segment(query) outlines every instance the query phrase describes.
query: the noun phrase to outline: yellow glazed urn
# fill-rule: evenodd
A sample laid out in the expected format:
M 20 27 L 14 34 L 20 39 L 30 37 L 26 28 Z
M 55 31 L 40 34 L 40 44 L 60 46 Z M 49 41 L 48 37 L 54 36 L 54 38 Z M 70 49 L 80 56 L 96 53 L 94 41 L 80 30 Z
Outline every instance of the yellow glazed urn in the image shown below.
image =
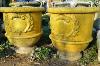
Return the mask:
M 73 61 L 80 59 L 81 55 L 80 52 L 84 50 L 92 40 L 92 31 L 94 19 L 95 13 L 96 12 L 100 9 L 99 8 L 91 7 L 79 7 L 71 8 L 65 7 L 67 8 L 63 7 L 51 7 L 53 8 L 48 8 L 48 12 L 50 13 L 50 26 L 51 30 L 50 39 L 52 40 L 52 44 L 59 50 L 59 53 L 63 55 L 66 60 Z
M 15 51 L 18 53 L 23 54 L 28 54 L 32 52 L 34 44 L 38 41 L 42 33 L 41 25 L 41 21 L 42 11 L 44 11 L 44 8 L 40 7 L 1 7 L 0 10 L 0 12 L 3 12 L 3 17 L 5 28 L 6 33 L 5 34 L 8 39 L 10 43 L 19 48 Z

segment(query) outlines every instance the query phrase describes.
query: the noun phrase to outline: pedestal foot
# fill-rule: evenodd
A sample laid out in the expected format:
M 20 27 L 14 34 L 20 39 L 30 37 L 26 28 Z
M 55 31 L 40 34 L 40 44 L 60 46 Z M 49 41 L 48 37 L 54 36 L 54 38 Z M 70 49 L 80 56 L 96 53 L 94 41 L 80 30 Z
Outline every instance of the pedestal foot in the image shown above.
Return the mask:
M 15 53 L 23 54 L 27 54 L 25 55 L 30 54 L 33 52 L 31 51 L 34 51 L 33 47 L 20 47 L 15 50 L 17 52 Z
M 57 52 L 59 53 L 59 57 L 62 59 L 70 61 L 76 61 L 80 59 L 82 55 L 80 54 L 82 53 L 71 53 L 67 52 L 69 53 L 63 52 Z

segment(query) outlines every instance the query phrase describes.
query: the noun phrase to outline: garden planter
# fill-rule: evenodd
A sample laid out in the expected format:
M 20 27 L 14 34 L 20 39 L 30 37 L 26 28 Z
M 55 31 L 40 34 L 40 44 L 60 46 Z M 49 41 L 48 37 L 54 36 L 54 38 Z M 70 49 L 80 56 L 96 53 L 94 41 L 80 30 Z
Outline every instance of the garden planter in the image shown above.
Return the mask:
M 98 30 L 97 35 L 97 40 L 98 52 L 98 60 L 100 63 L 100 30 Z
M 100 13 L 97 13 L 96 15 L 96 19 L 94 25 L 94 29 L 95 27 L 96 32 L 97 36 L 96 34 L 97 38 L 96 36 L 97 40 L 98 53 L 98 60 L 100 63 Z
M 52 44 L 59 50 L 60 54 L 61 54 L 66 57 L 64 57 L 64 58 L 70 61 L 74 61 L 80 59 L 81 55 L 80 52 L 84 50 L 85 48 L 86 50 L 86 48 L 92 40 L 92 32 L 94 19 L 95 13 L 96 12 L 100 9 L 99 8 L 91 7 L 80 7 L 72 8 L 56 7 L 58 8 L 54 7 L 52 8 L 48 8 L 48 12 L 50 13 L 50 23 L 51 33 L 50 37 L 52 41 Z
M 34 49 L 32 49 L 34 45 L 39 39 L 42 33 L 41 24 L 41 19 L 42 11 L 44 11 L 44 8 L 38 7 L 2 7 L 1 9 L 0 7 L 0 12 L 3 12 L 3 17 L 5 28 L 6 33 L 5 34 L 11 44 L 15 45 L 15 46 L 19 48 L 15 51 L 18 53 L 23 54 L 27 54 L 32 53 L 30 52 Z

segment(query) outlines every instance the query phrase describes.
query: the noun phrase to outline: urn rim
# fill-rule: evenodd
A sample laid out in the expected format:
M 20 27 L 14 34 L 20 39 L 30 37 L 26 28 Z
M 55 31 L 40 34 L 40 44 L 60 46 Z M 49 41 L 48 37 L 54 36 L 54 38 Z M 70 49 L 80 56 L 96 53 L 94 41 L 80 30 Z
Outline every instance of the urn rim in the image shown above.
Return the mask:
M 0 10 L 0 12 L 7 12 L 5 13 L 11 12 L 9 13 L 18 12 L 42 12 L 46 10 L 42 7 L 1 7 Z
M 49 13 L 62 13 L 60 14 L 67 13 L 74 13 L 72 14 L 77 13 L 91 13 L 100 12 L 100 8 L 98 7 L 77 7 L 73 8 L 65 7 L 51 7 L 53 8 L 49 8 L 47 9 Z

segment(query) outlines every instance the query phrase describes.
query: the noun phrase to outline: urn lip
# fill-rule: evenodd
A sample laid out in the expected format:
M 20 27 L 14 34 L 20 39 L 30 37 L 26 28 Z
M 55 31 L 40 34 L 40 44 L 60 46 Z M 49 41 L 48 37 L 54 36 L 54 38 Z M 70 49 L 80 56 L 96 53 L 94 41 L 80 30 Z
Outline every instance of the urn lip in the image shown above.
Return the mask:
M 0 10 L 0 12 L 7 12 L 5 13 L 10 12 L 10 13 L 17 12 L 41 12 L 45 11 L 45 8 L 41 7 L 1 7 Z
M 40 2 L 36 1 L 34 2 L 13 2 L 8 5 L 11 6 L 18 6 L 16 5 L 22 6 L 26 6 L 24 5 L 29 6 L 38 6 L 38 7 L 42 4 Z
M 74 13 L 72 14 L 77 13 L 91 13 L 100 12 L 100 8 L 98 7 L 77 7 L 73 8 L 65 7 L 50 7 L 52 8 L 48 8 L 47 11 L 50 13 L 62 13 L 60 14 L 65 13 Z

